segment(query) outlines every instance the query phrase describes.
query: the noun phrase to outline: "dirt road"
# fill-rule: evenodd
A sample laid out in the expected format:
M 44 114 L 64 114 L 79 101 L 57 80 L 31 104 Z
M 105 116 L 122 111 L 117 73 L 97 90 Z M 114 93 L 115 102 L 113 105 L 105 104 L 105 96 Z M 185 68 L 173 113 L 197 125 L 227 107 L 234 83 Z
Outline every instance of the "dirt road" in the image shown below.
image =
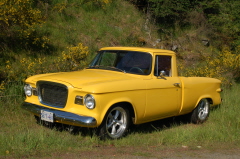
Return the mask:
M 42 157 L 40 158 L 49 159 L 62 158 L 75 159 L 79 158 L 88 159 L 113 159 L 111 158 L 118 159 L 240 159 L 240 148 L 223 149 L 221 145 L 221 149 L 213 148 L 215 149 L 206 149 L 199 146 L 195 148 L 190 148 L 186 146 L 182 146 L 178 148 L 167 148 L 153 147 L 155 146 L 144 148 L 131 148 L 127 147 L 127 148 L 122 147 L 120 148 L 112 146 L 108 146 L 106 147 L 96 147 L 89 151 L 72 152 L 56 153 L 50 154 L 50 156 L 48 157 Z

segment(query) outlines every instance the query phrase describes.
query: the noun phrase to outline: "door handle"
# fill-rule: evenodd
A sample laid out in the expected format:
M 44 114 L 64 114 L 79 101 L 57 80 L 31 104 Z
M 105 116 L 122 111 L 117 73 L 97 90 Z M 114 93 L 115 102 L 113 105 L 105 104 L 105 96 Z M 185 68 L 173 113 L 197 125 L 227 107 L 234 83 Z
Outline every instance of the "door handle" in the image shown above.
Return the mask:
M 173 85 L 177 87 L 180 87 L 180 83 L 174 83 Z

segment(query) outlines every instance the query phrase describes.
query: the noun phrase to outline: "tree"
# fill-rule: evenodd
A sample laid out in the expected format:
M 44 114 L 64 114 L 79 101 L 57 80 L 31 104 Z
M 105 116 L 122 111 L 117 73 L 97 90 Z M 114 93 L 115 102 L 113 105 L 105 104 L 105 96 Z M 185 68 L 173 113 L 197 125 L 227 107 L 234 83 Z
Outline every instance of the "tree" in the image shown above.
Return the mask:
M 212 25 L 215 31 L 215 38 L 217 39 L 221 39 L 221 46 L 226 45 L 230 46 L 231 48 L 232 49 L 237 51 L 237 47 L 238 49 L 240 45 L 240 9 L 239 11 L 240 5 L 240 1 L 236 0 L 226 0 L 222 1 L 218 0 L 212 0 L 210 1 L 206 1 L 202 3 L 202 7 L 207 18 L 208 18 L 208 22 Z

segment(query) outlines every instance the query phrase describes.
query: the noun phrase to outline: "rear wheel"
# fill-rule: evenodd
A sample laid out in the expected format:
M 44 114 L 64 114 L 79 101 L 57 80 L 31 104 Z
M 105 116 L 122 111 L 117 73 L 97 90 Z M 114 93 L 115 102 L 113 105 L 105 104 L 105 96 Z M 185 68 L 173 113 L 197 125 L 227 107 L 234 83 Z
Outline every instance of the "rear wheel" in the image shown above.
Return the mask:
M 98 130 L 98 134 L 101 139 L 109 138 L 110 139 L 118 139 L 126 135 L 130 122 L 130 117 L 128 109 L 125 108 L 120 106 L 115 106 L 108 111 L 104 119 L 102 124 L 99 126 Z
M 200 100 L 200 101 L 197 106 L 193 111 L 191 114 L 191 122 L 197 124 L 203 123 L 204 122 L 208 119 L 210 108 L 210 104 L 208 100 L 207 99 L 204 99 Z

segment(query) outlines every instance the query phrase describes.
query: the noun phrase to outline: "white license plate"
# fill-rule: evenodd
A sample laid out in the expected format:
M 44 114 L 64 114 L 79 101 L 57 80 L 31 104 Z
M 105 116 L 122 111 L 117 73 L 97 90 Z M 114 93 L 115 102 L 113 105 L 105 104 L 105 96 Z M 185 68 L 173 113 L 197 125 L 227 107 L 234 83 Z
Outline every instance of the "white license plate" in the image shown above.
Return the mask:
M 48 122 L 52 122 L 53 124 L 53 115 L 55 115 L 51 112 L 46 111 L 42 110 L 41 111 L 41 120 L 48 121 Z

